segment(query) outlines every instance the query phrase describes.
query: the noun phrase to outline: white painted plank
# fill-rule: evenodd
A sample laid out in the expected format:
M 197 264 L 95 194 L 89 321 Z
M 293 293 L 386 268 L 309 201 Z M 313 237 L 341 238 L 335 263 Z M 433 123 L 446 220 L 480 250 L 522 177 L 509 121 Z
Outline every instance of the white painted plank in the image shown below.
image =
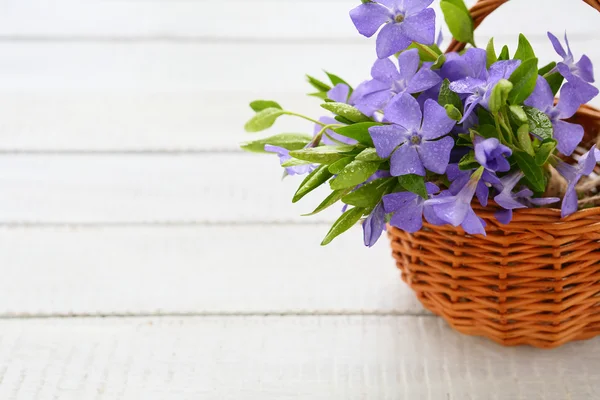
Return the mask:
M 367 399 L 390 400 L 415 399 L 482 400 L 547 399 L 596 399 L 600 389 L 600 378 L 596 372 L 600 366 L 600 340 L 569 344 L 552 352 L 527 348 L 502 348 L 485 340 L 463 336 L 450 330 L 439 319 L 430 317 L 326 317 L 244 318 L 83 319 L 0 321 L 0 397 L 7 400 L 59 398 L 63 400 L 98 399 L 278 399 L 350 400 Z
M 3 2 L 0 6 L 0 35 L 11 38 L 88 38 L 105 39 L 120 38 L 173 39 L 199 39 L 204 40 L 227 39 L 248 41 L 261 39 L 276 40 L 312 40 L 319 39 L 360 41 L 359 37 L 348 15 L 349 10 L 357 5 L 358 1 L 335 1 L 303 2 L 262 0 L 196 1 L 183 0 L 167 1 L 141 1 L 133 0 L 107 1 L 95 0 L 83 2 L 75 0 L 15 0 Z M 599 16 L 581 1 L 570 1 L 568 19 L 564 13 L 564 2 L 560 0 L 529 0 L 506 5 L 490 18 L 480 29 L 483 36 L 498 35 L 503 36 L 520 31 L 532 36 L 542 37 L 547 30 L 568 31 L 574 36 L 582 37 L 597 31 L 596 26 Z M 438 26 L 442 20 L 438 0 L 433 4 L 439 15 Z M 474 4 L 475 0 L 469 0 L 468 5 Z M 510 27 L 505 23 L 510 20 Z
M 401 280 L 392 257 L 388 239 L 383 237 L 376 247 L 369 249 L 361 245 L 362 233 L 358 226 L 325 248 L 318 245 L 328 229 L 327 225 L 305 226 L 256 226 L 127 227 L 31 228 L 0 228 L 1 280 L 0 316 L 112 315 L 223 314 L 423 314 L 424 310 L 413 293 Z
M 95 223 L 198 222 L 207 223 L 332 222 L 340 216 L 341 205 L 337 205 L 314 217 L 299 216 L 311 212 L 331 191 L 324 185 L 295 205 L 290 200 L 304 178 L 296 176 L 280 181 L 283 173 L 276 155 L 259 155 L 243 153 L 226 154 L 172 155 L 71 155 L 66 157 L 58 155 L 1 155 L 0 160 L 0 223 Z
M 18 44 L 0 43 L 0 107 L 3 111 L 0 120 L 0 150 L 87 150 L 96 151 L 129 150 L 234 150 L 239 142 L 252 137 L 243 134 L 243 124 L 253 114 L 246 104 L 255 98 L 270 98 L 278 100 L 287 108 L 317 117 L 323 115 L 318 100 L 304 96 L 310 89 L 303 77 L 306 72 L 318 75 L 321 67 L 338 73 L 355 84 L 368 77 L 373 51 L 371 46 L 331 45 L 266 45 L 120 44 Z M 276 125 L 272 132 L 312 131 L 312 124 L 288 118 Z M 593 60 L 600 60 L 600 41 L 580 45 L 588 49 Z M 544 42 L 539 53 L 543 61 L 555 59 L 551 46 Z

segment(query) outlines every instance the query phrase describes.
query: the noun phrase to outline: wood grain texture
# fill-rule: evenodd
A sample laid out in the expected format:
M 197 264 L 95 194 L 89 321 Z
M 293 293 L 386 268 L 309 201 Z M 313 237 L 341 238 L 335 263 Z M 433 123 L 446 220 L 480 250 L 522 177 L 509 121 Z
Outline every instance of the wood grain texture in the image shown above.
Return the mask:
M 358 227 L 325 248 L 318 245 L 329 227 L 325 225 L 307 226 L 228 226 L 69 228 L 0 228 L 0 250 L 4 280 L 0 280 L 0 317 L 71 315 L 132 315 L 303 314 L 395 314 L 412 315 L 425 313 L 411 290 L 401 282 L 387 242 L 383 240 L 374 249 L 366 249 L 361 242 L 361 232 Z
M 466 337 L 453 332 L 438 319 L 429 317 L 242 317 L 238 318 L 163 318 L 0 321 L 0 397 L 7 400 L 50 399 L 72 400 L 89 399 L 287 399 L 344 400 L 373 399 L 384 400 L 429 399 L 471 400 L 592 399 L 600 395 L 600 380 L 596 372 L 600 366 L 600 341 L 573 343 L 550 353 L 528 348 L 500 348 L 482 339 Z
M 183 0 L 167 1 L 144 1 L 132 0 L 106 1 L 96 0 L 83 2 L 75 0 L 21 0 L 6 2 L 0 6 L 0 35 L 12 38 L 62 39 L 75 38 L 107 39 L 122 38 L 149 39 L 178 39 L 254 41 L 258 40 L 275 41 L 288 40 L 320 42 L 324 40 L 332 41 L 349 40 L 359 42 L 359 38 L 348 15 L 348 11 L 360 2 L 356 1 L 323 0 L 318 2 L 310 1 L 308 6 L 303 2 L 263 0 L 223 0 L 216 2 Z M 507 5 L 482 25 L 480 34 L 486 36 L 494 35 L 505 36 L 520 31 L 530 36 L 542 37 L 547 30 L 568 31 L 575 37 L 582 37 L 591 32 L 598 19 L 583 2 L 569 2 L 569 13 L 573 18 L 564 18 L 564 3 L 560 0 L 526 0 Z M 438 26 L 442 20 L 438 0 L 433 4 L 439 15 Z M 510 30 L 506 29 L 507 20 L 514 28 Z M 469 5 L 474 4 L 475 0 L 468 0 Z

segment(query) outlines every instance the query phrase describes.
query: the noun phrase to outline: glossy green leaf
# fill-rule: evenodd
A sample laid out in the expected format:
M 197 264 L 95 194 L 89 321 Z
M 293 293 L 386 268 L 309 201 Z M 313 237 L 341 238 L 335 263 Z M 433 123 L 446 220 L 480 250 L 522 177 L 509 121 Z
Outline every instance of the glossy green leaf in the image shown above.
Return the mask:
M 525 61 L 519 66 L 511 76 L 509 80 L 514 86 L 508 97 L 508 101 L 512 104 L 522 104 L 533 92 L 536 85 L 538 74 L 538 61 L 536 58 L 532 58 Z
M 521 149 L 530 155 L 534 155 L 533 145 L 531 139 L 530 133 L 529 124 L 524 124 L 519 128 L 517 132 L 518 140 L 519 145 Z
M 398 177 L 398 181 L 403 188 L 408 191 L 416 194 L 420 196 L 425 199 L 429 198 L 428 197 L 424 177 L 418 175 L 411 174 L 405 175 Z
M 448 27 L 454 38 L 461 42 L 466 43 L 474 44 L 474 24 L 470 13 L 463 0 L 441 0 L 441 7 Z
M 356 159 L 362 161 L 378 161 L 380 162 L 385 161 L 379 157 L 375 148 L 368 148 L 364 150 L 360 153 L 360 154 L 356 156 Z
M 246 132 L 259 132 L 267 129 L 273 126 L 274 122 L 282 115 L 286 112 L 277 108 L 267 108 L 255 114 L 255 115 L 251 120 L 246 123 L 245 128 Z
M 295 194 L 292 201 L 296 203 L 306 195 L 320 186 L 329 180 L 333 175 L 328 171 L 328 167 L 325 165 L 321 165 L 307 176 L 301 184 L 299 188 Z
M 559 91 L 564 81 L 564 77 L 558 72 L 555 72 L 544 77 L 550 86 L 553 94 L 556 95 Z
M 364 122 L 362 123 L 353 124 L 345 127 L 334 129 L 335 132 L 341 135 L 355 140 L 367 146 L 373 146 L 373 142 L 371 136 L 369 132 L 369 128 L 376 126 L 380 126 L 383 124 L 372 122 Z
M 496 85 L 493 89 L 489 101 L 489 109 L 492 113 L 496 113 L 507 103 L 509 95 L 513 89 L 513 84 L 509 81 L 505 79 L 501 79 Z
M 391 178 L 380 178 L 382 179 L 377 179 L 362 186 L 356 190 L 345 195 L 341 200 L 346 204 L 359 207 L 372 208 L 376 206 L 381 200 L 384 195 L 388 193 L 388 191 L 392 189 L 392 185 L 395 184 L 395 179 Z
M 250 103 L 250 107 L 256 112 L 259 112 L 264 110 L 268 108 L 271 108 L 282 109 L 282 108 L 277 102 L 268 100 L 257 100 Z
M 526 113 L 524 111 L 522 106 L 517 105 L 513 105 L 509 107 L 510 113 L 511 111 L 512 120 L 518 123 L 519 125 L 528 122 L 528 118 Z
M 341 190 L 333 191 L 312 213 L 308 214 L 304 214 L 303 216 L 312 216 L 317 214 L 321 212 L 335 204 L 341 200 L 351 189 Z
M 530 127 L 530 132 L 536 136 L 540 137 L 542 140 L 551 139 L 553 138 L 553 126 L 551 121 L 547 115 L 543 112 L 535 108 L 524 106 L 523 109 L 527 115 Z
M 549 159 L 554 153 L 556 149 L 558 142 L 553 139 L 547 139 L 542 142 L 536 152 L 535 157 L 536 164 L 541 167 L 547 163 Z
M 312 139 L 310 135 L 300 134 L 284 133 L 267 138 L 253 141 L 246 142 L 241 144 L 241 148 L 247 151 L 253 152 L 266 153 L 264 149 L 265 145 L 271 145 L 281 147 L 290 150 L 298 150 L 304 148 Z
M 493 64 L 498 61 L 498 57 L 497 57 L 494 45 L 494 38 L 491 38 L 486 48 L 487 61 L 486 63 L 488 68 Z
M 296 159 L 295 158 L 291 158 L 281 164 L 281 166 L 286 168 L 289 167 L 294 167 L 296 166 L 309 165 L 313 163 L 308 161 Z
M 515 151 L 512 156 L 517 163 L 520 169 L 524 174 L 533 191 L 540 193 L 545 191 L 545 183 L 544 174 L 542 169 L 536 162 L 533 156 L 521 151 Z
M 473 151 L 471 151 L 462 158 L 459 162 L 459 169 L 464 170 L 471 170 L 479 167 L 480 166 L 478 162 L 475 157 L 475 155 Z
M 317 91 L 322 92 L 327 92 L 332 89 L 332 87 L 321 81 L 309 75 L 306 75 L 307 80 Z
M 361 208 L 354 208 L 347 211 L 335 222 L 323 241 L 320 245 L 324 246 L 330 243 L 337 237 L 348 230 L 356 224 L 362 217 L 367 209 Z
M 330 182 L 330 186 L 332 190 L 336 190 L 356 186 L 363 183 L 375 173 L 379 168 L 380 162 L 368 162 L 357 160 L 355 160 L 344 168 L 337 176 L 337 177 Z
M 445 79 L 442 84 L 438 98 L 439 104 L 443 106 L 450 105 L 454 106 L 458 110 L 462 112 L 463 108 L 463 104 L 458 94 L 450 90 L 450 81 L 447 79 Z
M 547 74 L 554 69 L 557 65 L 557 63 L 556 62 L 552 62 L 539 69 L 538 74 L 542 76 L 543 76 Z
M 508 46 L 504 45 L 501 51 L 501 52 L 498 57 L 498 61 L 505 61 L 510 59 L 509 49 Z
M 461 121 L 463 116 L 461 111 L 451 104 L 446 104 L 444 107 L 449 118 L 456 121 Z
M 534 50 L 530 43 L 524 35 L 520 33 L 519 37 L 519 41 L 517 50 L 513 58 L 525 61 L 532 59 L 536 57 Z
M 349 156 L 341 159 L 337 161 L 329 166 L 329 171 L 333 174 L 335 175 L 340 173 L 347 165 L 354 161 L 354 157 Z
M 320 164 L 331 164 L 348 156 L 342 152 L 353 150 L 355 146 L 321 146 L 323 147 L 309 148 L 289 152 L 291 156 L 298 159 Z
M 354 107 L 344 103 L 331 102 L 322 104 L 321 107 L 354 123 L 371 121 L 371 119 L 363 114 L 357 109 Z
M 336 75 L 325 71 L 332 84 L 335 88 L 338 84 L 343 84 L 349 87 L 349 95 L 351 95 L 353 91 L 352 87 L 348 82 Z

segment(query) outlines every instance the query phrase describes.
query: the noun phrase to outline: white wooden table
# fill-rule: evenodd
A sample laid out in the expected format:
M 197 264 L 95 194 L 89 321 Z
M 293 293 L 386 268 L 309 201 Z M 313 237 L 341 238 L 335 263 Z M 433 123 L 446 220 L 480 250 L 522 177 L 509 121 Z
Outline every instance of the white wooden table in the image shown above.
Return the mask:
M 324 249 L 318 246 L 337 210 L 311 219 L 298 217 L 320 201 L 318 194 L 299 206 L 288 203 L 297 181 L 280 182 L 276 158 L 243 154 L 236 143 L 247 138 L 240 129 L 251 113 L 245 104 L 256 98 L 274 98 L 290 109 L 318 114 L 318 103 L 307 97 L 303 74 L 326 68 L 355 83 L 367 77 L 374 55 L 374 43 L 356 35 L 346 13 L 358 0 L 222 0 L 0 0 L 0 399 L 457 399 L 600 399 L 600 340 L 570 344 L 552 352 L 525 348 L 501 348 L 483 339 L 460 336 L 423 309 L 399 279 L 385 239 L 371 251 L 362 247 L 358 228 Z M 480 45 L 495 33 L 498 41 L 514 43 L 518 30 L 529 34 L 545 62 L 554 57 L 544 31 L 568 29 L 575 52 L 585 51 L 600 64 L 600 17 L 578 0 L 515 0 L 481 27 Z M 310 131 L 311 125 L 284 119 L 278 131 Z

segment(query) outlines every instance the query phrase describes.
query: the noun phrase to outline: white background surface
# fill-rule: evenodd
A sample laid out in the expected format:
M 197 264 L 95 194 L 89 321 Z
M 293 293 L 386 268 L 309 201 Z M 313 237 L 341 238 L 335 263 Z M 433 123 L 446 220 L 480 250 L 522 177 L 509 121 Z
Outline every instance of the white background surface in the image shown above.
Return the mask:
M 371 251 L 363 248 L 358 227 L 323 250 L 318 244 L 337 214 L 335 210 L 311 219 L 299 216 L 321 201 L 317 194 L 298 206 L 289 203 L 297 181 L 280 182 L 276 158 L 240 153 L 236 143 L 252 138 L 241 130 L 252 113 L 246 103 L 256 98 L 275 98 L 287 108 L 320 115 L 318 102 L 303 95 L 310 89 L 303 80 L 303 73 L 319 75 L 322 67 L 357 83 L 366 78 L 374 58 L 374 41 L 359 37 L 346 14 L 359 1 L 225 0 L 1 0 L 0 9 L 0 399 L 585 399 L 600 398 L 600 340 L 570 344 L 555 351 L 501 348 L 482 339 L 461 336 L 425 312 L 398 277 L 385 239 Z M 587 52 L 596 63 L 600 62 L 600 16 L 579 0 L 514 0 L 482 25 L 477 43 L 484 45 L 493 33 L 499 43 L 515 43 L 518 31 L 527 33 L 544 62 L 556 58 L 544 32 L 568 30 L 576 53 Z M 271 133 L 313 130 L 310 124 L 284 119 Z

